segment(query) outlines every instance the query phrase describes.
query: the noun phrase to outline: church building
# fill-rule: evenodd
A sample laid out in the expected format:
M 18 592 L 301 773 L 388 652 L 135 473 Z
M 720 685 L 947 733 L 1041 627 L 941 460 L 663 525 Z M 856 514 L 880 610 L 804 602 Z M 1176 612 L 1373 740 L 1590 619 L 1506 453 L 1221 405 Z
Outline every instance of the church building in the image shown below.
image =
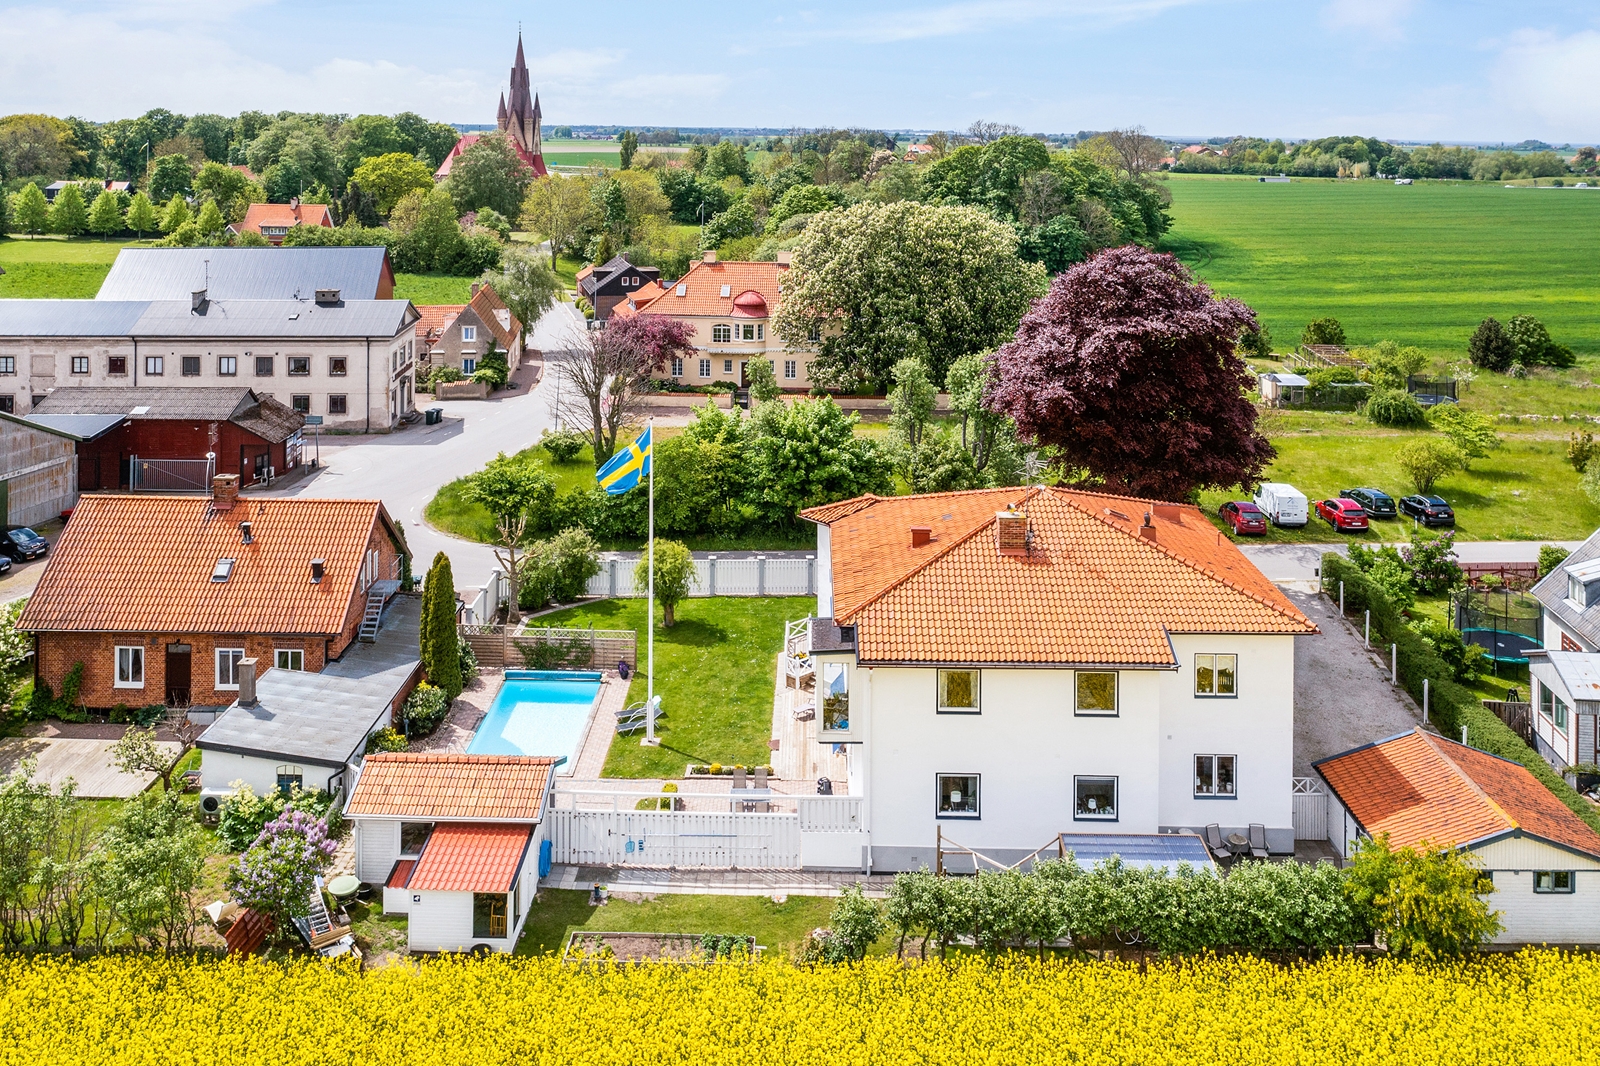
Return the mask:
M 537 94 L 531 92 L 529 74 L 525 61 L 522 39 L 519 31 L 515 61 L 510 73 L 510 99 L 502 92 L 497 117 L 498 131 L 504 134 L 522 161 L 538 176 L 545 176 L 548 172 L 542 157 L 541 110 Z M 435 173 L 435 181 L 442 181 L 449 176 L 454 161 L 469 147 L 481 138 L 482 134 L 470 133 L 462 136 Z

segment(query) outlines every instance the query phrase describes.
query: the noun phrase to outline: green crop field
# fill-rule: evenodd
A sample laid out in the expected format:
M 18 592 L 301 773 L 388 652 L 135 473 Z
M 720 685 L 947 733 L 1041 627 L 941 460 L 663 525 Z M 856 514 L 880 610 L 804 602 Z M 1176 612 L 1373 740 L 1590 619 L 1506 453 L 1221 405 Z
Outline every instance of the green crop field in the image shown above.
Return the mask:
M 1253 179 L 1174 176 L 1169 182 L 1174 223 L 1162 247 L 1176 254 L 1218 291 L 1241 298 L 1260 313 L 1280 351 L 1293 350 L 1307 321 L 1328 315 L 1340 319 L 1352 344 L 1387 339 L 1419 346 L 1439 356 L 1463 357 L 1469 335 L 1483 317 L 1530 313 L 1544 320 L 1554 338 L 1579 353 L 1600 354 L 1600 286 L 1596 286 L 1593 235 L 1600 230 L 1600 190 L 1506 188 L 1494 183 L 1421 182 L 1405 188 L 1381 181 L 1296 180 L 1288 184 L 1264 184 Z
M 91 298 L 96 295 L 118 252 L 125 247 L 150 246 L 150 241 L 108 240 L 43 236 L 36 239 L 22 237 L 0 240 L 0 271 L 0 298 Z

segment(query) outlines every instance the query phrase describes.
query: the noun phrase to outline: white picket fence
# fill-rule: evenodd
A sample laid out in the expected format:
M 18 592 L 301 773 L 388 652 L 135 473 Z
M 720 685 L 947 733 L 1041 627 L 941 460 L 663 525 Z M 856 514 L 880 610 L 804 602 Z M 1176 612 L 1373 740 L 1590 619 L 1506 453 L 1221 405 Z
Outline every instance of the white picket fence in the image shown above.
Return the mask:
M 800 596 L 816 594 L 816 559 L 812 556 L 801 558 L 769 558 L 762 556 L 747 558 L 721 558 L 714 556 L 695 559 L 690 595 L 695 597 L 718 596 Z M 590 579 L 586 590 L 589 596 L 610 597 L 632 597 L 636 595 L 633 578 L 636 562 L 630 558 L 613 558 L 602 562 L 602 572 Z
M 1292 821 L 1296 840 L 1323 840 L 1329 837 L 1328 826 L 1329 796 L 1322 782 L 1314 778 L 1293 778 L 1292 783 Z
M 552 810 L 547 814 L 553 861 L 560 864 L 615 866 L 684 867 L 692 866 L 750 869 L 792 869 L 800 867 L 800 819 L 798 814 L 684 811 Z

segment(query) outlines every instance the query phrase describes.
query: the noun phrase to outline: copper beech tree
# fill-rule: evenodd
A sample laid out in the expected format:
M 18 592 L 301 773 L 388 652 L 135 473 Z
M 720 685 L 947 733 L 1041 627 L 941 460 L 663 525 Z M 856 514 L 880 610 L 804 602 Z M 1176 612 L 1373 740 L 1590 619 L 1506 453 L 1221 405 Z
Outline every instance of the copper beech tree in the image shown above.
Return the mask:
M 1061 274 L 1022 320 L 1014 339 L 999 349 L 993 359 L 994 387 L 988 406 L 1016 420 L 1019 436 L 1055 450 L 1056 463 L 1068 471 L 1082 471 L 1088 483 L 1108 491 L 1158 499 L 1183 499 L 1196 489 L 1249 486 L 1259 481 L 1276 451 L 1257 429 L 1257 410 L 1246 396 L 1252 376 L 1234 348 L 1241 335 L 1259 329 L 1254 313 L 1238 299 L 1217 298 L 1173 257 L 1131 245 L 1107 250 Z

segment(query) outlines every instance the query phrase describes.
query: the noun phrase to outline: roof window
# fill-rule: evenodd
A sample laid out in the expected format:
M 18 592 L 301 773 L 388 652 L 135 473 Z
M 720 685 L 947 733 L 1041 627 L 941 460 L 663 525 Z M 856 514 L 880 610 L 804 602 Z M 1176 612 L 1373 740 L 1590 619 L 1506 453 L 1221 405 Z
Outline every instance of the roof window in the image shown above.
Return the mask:
M 720 288 L 720 296 L 725 299 L 731 295 L 731 285 L 727 284 L 723 284 Z
M 680 283 L 675 287 L 675 295 L 678 297 L 682 297 L 686 296 L 687 288 L 686 284 Z
M 229 580 L 235 562 L 234 558 L 219 558 L 211 575 L 211 582 L 222 583 Z

